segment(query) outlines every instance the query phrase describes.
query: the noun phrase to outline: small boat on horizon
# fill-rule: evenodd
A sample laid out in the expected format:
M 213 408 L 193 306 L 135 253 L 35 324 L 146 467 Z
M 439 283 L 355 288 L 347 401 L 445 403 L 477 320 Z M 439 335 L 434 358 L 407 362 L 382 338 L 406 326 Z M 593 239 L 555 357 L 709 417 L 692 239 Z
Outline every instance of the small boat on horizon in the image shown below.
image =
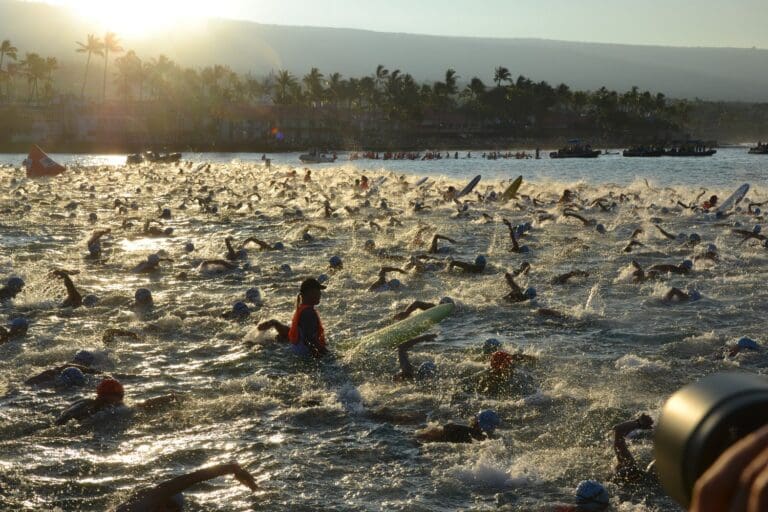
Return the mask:
M 568 144 L 567 146 L 549 154 L 551 159 L 572 158 L 596 158 L 601 154 L 601 150 L 593 150 L 589 144 L 583 144 L 577 139 L 568 140 Z
M 182 157 L 182 153 L 169 153 L 163 154 L 153 151 L 146 151 L 142 153 L 129 154 L 126 158 L 126 165 L 137 165 L 145 162 L 154 163 L 172 163 L 179 162 Z
M 337 156 L 334 152 L 332 155 L 328 155 L 326 152 L 322 152 L 317 150 L 312 150 L 307 153 L 299 155 L 299 158 L 302 163 L 331 163 L 336 162 Z
M 759 154 L 763 155 L 768 154 L 768 143 L 763 144 L 762 142 L 758 142 L 757 146 L 753 147 L 749 147 L 748 154 Z
M 664 155 L 665 151 L 663 147 L 657 146 L 634 146 L 624 150 L 622 153 L 624 157 L 659 157 Z
M 713 155 L 718 152 L 714 149 L 712 149 L 713 143 L 708 144 L 701 141 L 689 141 L 685 142 L 674 143 L 671 148 L 664 152 L 664 156 L 679 157 L 708 157 Z

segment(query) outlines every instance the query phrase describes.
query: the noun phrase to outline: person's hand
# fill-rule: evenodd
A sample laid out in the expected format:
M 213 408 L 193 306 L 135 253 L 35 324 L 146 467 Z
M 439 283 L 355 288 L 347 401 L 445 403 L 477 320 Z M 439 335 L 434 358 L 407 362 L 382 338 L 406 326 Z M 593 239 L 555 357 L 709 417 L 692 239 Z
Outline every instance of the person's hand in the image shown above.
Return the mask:
M 238 464 L 235 464 L 233 475 L 240 483 L 246 486 L 250 489 L 255 492 L 258 488 L 258 487 L 252 475 Z
M 651 429 L 653 426 L 653 419 L 648 415 L 644 413 L 639 416 L 637 420 L 640 429 Z
M 757 512 L 768 510 L 768 425 L 742 439 L 723 452 L 715 462 L 697 481 L 694 487 L 691 507 L 688 512 Z

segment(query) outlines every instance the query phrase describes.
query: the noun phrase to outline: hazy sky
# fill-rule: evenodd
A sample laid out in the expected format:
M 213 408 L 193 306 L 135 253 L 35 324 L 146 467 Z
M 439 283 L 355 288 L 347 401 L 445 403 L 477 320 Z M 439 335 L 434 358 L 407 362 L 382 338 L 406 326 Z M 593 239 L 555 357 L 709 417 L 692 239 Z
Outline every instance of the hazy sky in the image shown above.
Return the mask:
M 153 12 L 164 18 L 171 17 L 174 10 L 188 15 L 246 19 L 269 24 L 359 28 L 379 31 L 487 37 L 529 37 L 579 41 L 686 46 L 723 46 L 768 48 L 768 0 L 696 0 L 460 0 L 219 0 L 134 0 L 129 2 L 110 0 L 47 0 L 47 3 L 75 6 L 80 11 L 98 11 L 100 19 L 136 19 L 138 14 L 151 17 Z M 120 13 L 120 9 L 130 9 L 131 13 Z

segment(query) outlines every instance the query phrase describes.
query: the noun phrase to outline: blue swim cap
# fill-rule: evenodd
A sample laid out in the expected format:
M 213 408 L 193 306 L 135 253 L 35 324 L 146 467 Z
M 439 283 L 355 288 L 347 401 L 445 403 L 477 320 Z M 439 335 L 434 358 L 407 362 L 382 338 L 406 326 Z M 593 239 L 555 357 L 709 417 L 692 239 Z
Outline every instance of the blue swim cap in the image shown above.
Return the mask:
M 424 380 L 435 377 L 437 372 L 437 368 L 436 364 L 432 361 L 425 361 L 418 368 L 416 376 L 417 380 Z
M 761 226 L 758 224 L 753 227 L 753 233 L 756 234 L 760 234 L 761 230 Z
M 681 266 L 689 270 L 691 270 L 693 267 L 693 263 L 691 260 L 685 259 L 681 264 Z
M 604 225 L 602 224 L 597 224 L 595 229 L 598 233 L 603 234 L 607 233 L 606 232 L 606 229 Z
M 161 213 L 160 217 L 164 219 L 170 219 L 171 217 L 171 210 L 168 208 L 164 208 Z
M 9 324 L 11 330 L 17 333 L 26 333 L 28 329 L 29 325 L 29 321 L 24 317 L 17 317 L 12 320 Z
M 715 253 L 717 252 L 717 248 L 715 244 L 709 244 L 707 247 L 707 253 Z
M 528 287 L 524 292 L 523 294 L 527 299 L 532 300 L 536 298 L 537 294 L 536 289 L 532 287 Z
M 143 305 L 148 305 L 153 303 L 152 295 L 150 290 L 146 288 L 141 288 L 136 290 L 135 295 L 135 300 L 136 304 Z
M 160 262 L 160 258 L 159 255 L 155 254 L 150 254 L 147 258 L 147 262 L 151 264 L 152 265 L 156 265 Z
M 262 302 L 262 298 L 260 290 L 257 288 L 249 288 L 245 294 L 245 298 L 256 305 L 260 305 Z
M 701 240 L 701 236 L 696 233 L 691 233 L 688 238 L 689 240 L 689 242 L 696 243 L 700 242 Z
M 374 240 L 370 239 L 367 239 L 364 244 L 364 248 L 368 250 L 373 249 L 375 248 L 375 244 Z
M 317 277 L 317 281 L 322 284 L 329 280 L 329 276 L 326 274 L 321 274 Z
M 446 304 L 450 303 L 451 304 L 455 304 L 454 300 L 450 297 L 446 296 L 447 297 L 442 297 L 439 302 L 439 304 Z
M 500 425 L 501 421 L 499 417 L 495 411 L 491 410 L 484 410 L 479 412 L 476 417 L 478 425 L 480 429 L 488 434 L 492 434 L 496 429 Z
M 719 219 L 723 218 L 724 216 L 724 212 L 721 211 L 717 211 L 715 215 L 716 218 Z
M 588 512 L 599 512 L 604 510 L 608 507 L 610 499 L 608 494 L 603 485 L 596 481 L 592 480 L 585 480 L 578 484 L 575 492 L 576 498 L 576 503 L 580 510 Z
M 755 341 L 748 337 L 741 337 L 737 343 L 738 347 L 744 349 L 757 350 L 761 347 Z
M 486 257 L 482 255 L 480 255 L 476 257 L 475 261 L 475 265 L 485 267 L 487 263 Z
M 241 301 L 237 301 L 233 306 L 232 313 L 237 316 L 241 317 L 250 315 L 250 310 L 246 304 Z
M 329 259 L 329 263 L 332 268 L 341 268 L 343 264 L 342 260 L 339 256 L 335 255 Z
M 286 263 L 280 265 L 279 269 L 281 272 L 285 272 L 289 273 L 292 272 L 292 269 L 290 265 Z
M 63 370 L 59 376 L 61 383 L 67 386 L 81 386 L 85 384 L 85 376 L 79 368 L 73 367 L 68 367 Z
M 525 231 L 530 231 L 532 228 L 532 224 L 530 221 L 526 221 L 523 225 Z
M 22 278 L 16 277 L 12 277 L 7 280 L 6 285 L 7 288 L 17 291 L 20 291 L 24 286 L 25 284 Z
M 174 228 L 170 227 L 166 227 L 164 231 L 165 235 L 168 236 L 172 235 L 174 231 Z
M 689 292 L 689 300 L 693 302 L 693 301 L 697 301 L 701 299 L 701 297 L 702 297 L 700 292 L 696 290 L 693 290 Z
M 519 251 L 519 252 L 524 253 L 528 253 L 530 252 L 530 248 L 526 245 L 520 246 Z
M 87 294 L 82 300 L 83 305 L 87 307 L 92 307 L 96 305 L 99 301 L 98 297 L 93 294 Z
M 307 232 L 304 232 L 302 236 L 303 240 L 305 241 L 309 241 L 313 240 L 313 238 L 311 234 Z
M 484 341 L 483 348 L 483 352 L 486 354 L 490 354 L 499 350 L 502 345 L 500 341 L 495 338 L 489 338 Z
M 761 210 L 758 206 L 758 208 L 755 208 L 753 211 L 755 215 L 759 215 L 761 214 Z
M 401 288 L 402 284 L 399 279 L 393 278 L 387 283 L 390 290 L 391 289 L 396 289 Z
M 273 249 L 276 250 L 284 250 L 285 247 L 283 243 L 281 242 L 277 242 L 273 245 Z
M 665 206 L 661 208 L 661 212 L 662 214 L 666 214 L 669 213 L 669 208 Z
M 195 249 L 195 247 L 193 243 L 191 242 L 186 242 L 184 246 L 184 251 L 190 253 L 188 252 L 193 252 Z
M 84 366 L 91 366 L 95 361 L 95 355 L 91 351 L 85 350 L 79 350 L 74 356 L 72 360 L 73 363 L 78 364 Z

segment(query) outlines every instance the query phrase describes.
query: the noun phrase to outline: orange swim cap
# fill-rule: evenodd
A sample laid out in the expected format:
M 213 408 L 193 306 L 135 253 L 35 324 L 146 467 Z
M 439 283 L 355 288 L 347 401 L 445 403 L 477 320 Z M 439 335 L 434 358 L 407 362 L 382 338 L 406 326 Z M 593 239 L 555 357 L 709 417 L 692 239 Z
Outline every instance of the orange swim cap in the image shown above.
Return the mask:
M 118 395 L 122 398 L 124 395 L 124 389 L 122 384 L 118 381 L 114 379 L 109 378 L 103 380 L 98 384 L 97 389 L 97 396 L 102 397 L 108 395 Z

